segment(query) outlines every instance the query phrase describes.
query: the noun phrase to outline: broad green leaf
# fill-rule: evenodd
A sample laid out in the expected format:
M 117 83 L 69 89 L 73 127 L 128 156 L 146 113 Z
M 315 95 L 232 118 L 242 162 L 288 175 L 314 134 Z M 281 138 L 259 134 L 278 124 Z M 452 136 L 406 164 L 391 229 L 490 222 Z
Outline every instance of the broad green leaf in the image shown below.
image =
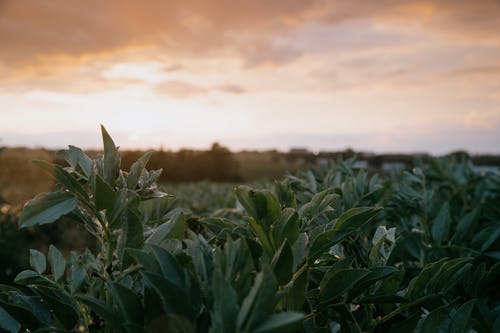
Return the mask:
M 436 262 L 426 265 L 422 270 L 419 275 L 412 279 L 408 287 L 407 294 L 409 298 L 413 300 L 425 294 L 425 292 L 428 286 L 429 281 L 436 276 L 442 266 L 446 263 L 447 259 L 444 258 Z
M 293 272 L 293 255 L 292 250 L 287 240 L 285 240 L 275 254 L 272 260 L 271 264 L 275 275 L 279 284 L 282 285 L 286 284 L 292 278 Z
M 262 225 L 257 222 L 254 218 L 250 217 L 248 220 L 248 222 L 254 233 L 255 233 L 259 240 L 263 248 L 268 255 L 271 256 L 274 254 L 274 250 L 272 245 L 269 239 L 267 234 L 263 228 Z
M 476 223 L 477 225 L 479 214 L 479 210 L 480 209 L 476 208 L 469 212 L 465 215 L 461 217 L 456 228 L 456 231 L 453 237 L 453 242 L 459 244 L 463 242 L 467 238 L 471 237 L 471 231 L 474 230 Z
M 163 195 L 163 196 L 141 201 L 139 205 L 139 210 L 141 214 L 141 219 L 144 224 L 148 224 L 152 225 L 157 224 L 154 222 L 160 221 L 165 218 L 165 216 L 171 208 L 175 198 L 169 195 Z
M 39 327 L 42 323 L 37 317 L 34 312 L 38 311 L 30 304 L 23 299 L 29 298 L 16 292 L 16 295 L 10 295 L 10 302 L 0 300 L 0 309 L 4 309 L 12 318 L 20 322 L 25 328 L 33 330 Z M 49 318 L 43 322 L 43 324 L 50 324 L 50 314 L 46 308 L 45 310 L 45 314 L 48 314 Z M 0 332 L 4 332 L 4 331 L 0 329 Z M 42 318 L 43 320 L 48 318 Z
M 297 331 L 300 329 L 302 321 L 304 318 L 304 314 L 296 312 L 283 312 L 281 313 L 273 314 L 261 324 L 256 327 L 252 332 L 255 333 L 281 333 L 279 332 L 288 333 Z
M 443 308 L 439 308 L 432 311 L 418 323 L 416 330 L 415 328 L 415 333 L 425 333 L 432 332 L 441 333 L 445 333 L 449 332 L 448 329 L 450 321 L 447 309 Z
M 297 239 L 299 235 L 299 218 L 297 213 L 295 209 L 289 208 L 285 208 L 282 212 L 280 218 L 273 227 L 273 239 L 276 246 L 282 243 L 286 238 L 291 246 L 293 245 Z
M 277 283 L 269 267 L 264 266 L 264 269 L 256 275 L 253 286 L 248 294 L 244 299 L 236 320 L 238 331 L 249 331 L 253 329 L 258 325 L 272 312 L 276 299 Z
M 131 262 L 131 258 L 127 257 L 125 251 L 126 248 L 142 248 L 144 243 L 143 230 L 143 226 L 140 221 L 138 216 L 128 209 L 121 217 L 121 232 L 117 243 L 116 250 L 118 258 L 119 263 L 121 267 L 127 267 Z
M 453 316 L 451 320 L 450 327 L 450 333 L 465 333 L 469 332 L 471 324 L 471 316 L 476 300 L 473 299 L 461 305 Z
M 304 303 L 306 299 L 306 293 L 308 288 L 309 280 L 309 269 L 308 267 L 300 272 L 296 272 L 292 280 L 292 285 L 286 294 L 283 301 L 285 309 L 293 311 L 299 311 L 303 309 Z
M 77 310 L 77 306 L 74 299 L 69 296 L 65 291 L 63 291 L 59 285 L 45 287 L 37 286 L 37 288 L 32 288 L 33 291 L 42 298 L 47 305 L 48 308 L 52 310 L 52 315 L 57 318 L 66 330 L 72 330 L 80 318 L 79 310 Z
M 103 210 L 105 209 L 110 210 L 114 207 L 116 200 L 117 195 L 113 188 L 100 176 L 96 174 L 95 183 L 95 188 L 94 197 L 96 208 L 99 210 Z
M 324 287 L 320 292 L 320 298 L 321 302 L 325 302 L 333 300 L 338 297 L 350 291 L 351 288 L 359 281 L 369 274 L 370 274 L 370 271 L 365 269 L 343 269 L 334 273 L 329 280 L 325 283 Z
M 75 297 L 80 301 L 86 305 L 100 317 L 105 320 L 108 325 L 118 326 L 120 322 L 118 317 L 111 306 L 108 305 L 102 301 L 91 296 L 83 294 L 85 295 L 76 295 Z
M 486 251 L 500 236 L 500 226 L 497 224 L 491 224 L 475 234 L 472 240 L 472 248 L 478 249 L 482 252 Z
M 106 209 L 106 216 L 108 220 L 109 225 L 112 230 L 116 229 L 120 227 L 122 222 L 120 218 L 122 217 L 129 204 L 129 198 L 133 198 L 130 200 L 134 200 L 135 193 L 129 193 L 129 190 L 125 189 L 121 189 L 117 191 L 119 192 L 115 192 L 115 200 L 113 204 L 111 209 Z
M 160 245 L 163 240 L 168 239 L 183 239 L 187 227 L 186 220 L 186 216 L 182 212 L 171 217 L 169 221 L 165 222 L 154 229 L 153 233 L 150 235 L 146 241 L 147 244 Z
M 14 282 L 18 284 L 22 284 L 24 285 L 30 283 L 35 280 L 39 278 L 40 278 L 40 274 L 37 272 L 30 270 L 26 270 L 22 271 L 15 277 Z
M 159 265 L 162 272 L 163 277 L 167 279 L 174 284 L 180 288 L 184 288 L 184 273 L 182 268 L 177 261 L 174 256 L 164 249 L 158 246 L 151 245 L 152 250 L 155 257 Z
M 373 285 L 379 281 L 383 280 L 399 272 L 397 268 L 389 266 L 384 266 L 380 267 L 370 267 L 370 273 L 365 276 L 357 282 L 353 289 L 349 293 L 349 298 L 352 299 L 362 293 L 367 291 L 369 287 Z
M 9 312 L 13 317 L 21 321 L 26 328 L 33 329 L 37 328 L 41 325 L 49 325 L 53 320 L 50 312 L 43 300 L 37 296 L 27 296 L 15 291 L 14 293 L 9 293 L 9 297 L 13 302 L 9 304 L 0 301 L 5 310 Z
M 56 155 L 64 158 L 73 169 L 77 170 L 78 166 L 88 179 L 90 178 L 93 172 L 93 163 L 91 159 L 79 148 L 71 145 L 70 144 L 68 150 L 61 150 L 56 152 Z
M 450 211 L 449 203 L 445 202 L 440 209 L 439 213 L 433 221 L 431 229 L 432 237 L 437 243 L 442 243 L 449 239 L 449 235 L 452 222 L 449 209 Z
M 44 273 L 46 269 L 46 259 L 44 254 L 34 249 L 30 249 L 30 266 L 40 274 Z
M 161 274 L 161 269 L 158 263 L 154 257 L 149 253 L 142 250 L 131 248 L 127 248 L 126 253 L 132 257 L 141 265 L 142 265 L 145 270 L 157 274 Z
M 15 319 L 11 316 L 1 307 L 0 308 L 0 329 L 6 330 L 7 332 L 12 333 L 17 333 L 19 332 L 21 328 L 21 324 Z
M 212 322 L 210 328 L 210 333 L 227 332 L 234 332 L 236 328 L 235 318 L 237 317 L 239 309 L 238 296 L 231 284 L 225 280 L 220 271 L 215 270 L 212 279 L 212 294 L 214 299 L 213 308 L 210 315 L 211 315 Z
M 122 321 L 132 323 L 138 325 L 142 327 L 144 324 L 143 308 L 142 305 L 141 300 L 138 295 L 131 290 L 121 285 L 116 283 L 109 284 L 109 289 L 114 303 L 117 307 L 119 311 Z
M 86 271 L 84 267 L 79 264 L 74 262 L 71 266 L 70 273 L 70 289 L 72 293 L 74 293 L 79 290 L 86 278 Z
M 467 263 L 472 260 L 469 258 L 457 258 L 448 261 L 442 265 L 440 269 L 428 283 L 427 290 L 431 292 L 438 292 L 441 290 L 445 290 L 452 287 L 454 283 L 458 280 L 455 276 L 456 274 L 461 272 L 464 268 L 468 267 Z
M 61 253 L 56 247 L 51 244 L 49 248 L 48 256 L 48 260 L 50 264 L 51 270 L 55 281 L 58 281 L 64 274 L 66 266 L 66 261 L 64 257 Z
M 267 232 L 272 224 L 278 220 L 281 214 L 281 207 L 279 202 L 272 193 L 272 192 L 264 190 L 254 190 L 247 186 L 238 186 L 236 189 L 236 196 L 249 215 L 255 219 L 262 227 Z
M 35 198 L 26 203 L 21 214 L 19 222 L 21 228 L 29 227 L 37 225 L 49 224 L 54 222 L 62 216 L 71 212 L 77 207 L 77 201 L 74 196 L 66 192 L 50 192 L 37 195 Z
M 336 244 L 339 243 L 346 237 L 354 231 L 350 230 L 337 231 L 336 229 L 320 233 L 316 238 L 312 240 L 312 244 L 310 248 L 310 253 L 308 259 L 311 262 L 313 262 L 322 255 L 329 252 L 327 251 Z
M 113 186 L 118 175 L 118 171 L 120 163 L 120 155 L 116 146 L 109 134 L 106 130 L 102 124 L 101 127 L 102 137 L 104 149 L 103 164 L 103 178 L 109 185 Z
M 164 312 L 168 315 L 175 314 L 183 316 L 189 319 L 194 320 L 196 316 L 196 312 L 189 296 L 188 295 L 188 291 L 183 288 L 181 288 L 174 284 L 170 281 L 156 274 L 148 272 L 140 271 L 146 287 L 153 289 L 160 299 Z
M 130 189 L 134 189 L 136 188 L 141 175 L 152 154 L 152 152 L 146 152 L 145 154 L 140 157 L 137 161 L 133 163 L 127 177 L 127 187 Z
M 350 209 L 338 218 L 335 224 L 335 231 L 344 231 L 355 230 L 359 228 L 373 219 L 380 209 L 371 207 L 358 207 Z

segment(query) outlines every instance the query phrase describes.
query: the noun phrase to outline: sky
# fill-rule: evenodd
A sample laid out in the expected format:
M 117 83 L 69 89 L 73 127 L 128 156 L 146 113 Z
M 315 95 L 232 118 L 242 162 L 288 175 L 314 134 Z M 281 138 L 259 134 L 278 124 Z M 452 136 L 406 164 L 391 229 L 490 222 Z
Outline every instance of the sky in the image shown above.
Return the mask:
M 104 124 L 121 149 L 150 148 L 178 149 L 182 147 L 207 149 L 215 140 L 234 150 L 304 147 L 314 151 L 351 149 L 378 152 L 426 152 L 441 154 L 461 149 L 474 153 L 500 153 L 500 0 L 375 1 L 311 0 L 191 0 L 175 1 L 153 0 L 0 0 L 0 145 L 58 148 L 71 144 L 86 148 L 100 147 L 99 124 Z

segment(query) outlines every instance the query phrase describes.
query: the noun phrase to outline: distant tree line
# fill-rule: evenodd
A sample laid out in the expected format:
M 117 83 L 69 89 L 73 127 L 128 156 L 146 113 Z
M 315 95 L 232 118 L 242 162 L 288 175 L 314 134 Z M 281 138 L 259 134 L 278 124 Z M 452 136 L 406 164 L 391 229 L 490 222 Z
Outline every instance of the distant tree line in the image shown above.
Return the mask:
M 230 150 L 217 143 L 213 143 L 210 150 L 202 151 L 183 149 L 176 152 L 168 151 L 157 151 L 152 155 L 148 165 L 149 169 L 164 169 L 159 181 L 168 182 L 182 182 L 207 180 L 223 182 L 227 182 L 242 181 L 241 177 L 239 173 L 239 163 L 235 160 L 234 155 Z M 145 152 L 142 151 L 124 151 L 122 154 L 122 168 L 128 170 L 133 162 Z

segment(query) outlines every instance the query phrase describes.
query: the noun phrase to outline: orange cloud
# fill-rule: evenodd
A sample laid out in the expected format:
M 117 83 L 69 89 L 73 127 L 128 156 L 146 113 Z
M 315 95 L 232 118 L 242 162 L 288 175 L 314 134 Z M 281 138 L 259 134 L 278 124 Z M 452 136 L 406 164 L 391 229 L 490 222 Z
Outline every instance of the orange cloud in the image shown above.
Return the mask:
M 0 63 L 16 66 L 31 64 L 46 55 L 64 55 L 76 57 L 86 54 L 98 55 L 103 52 L 117 52 L 128 47 L 138 47 L 155 46 L 169 53 L 188 53 L 233 51 L 247 59 L 249 64 L 278 63 L 296 58 L 302 52 L 290 46 L 276 44 L 276 40 L 292 32 L 301 25 L 309 22 L 322 22 L 329 24 L 362 19 L 395 22 L 403 28 L 409 24 L 419 24 L 426 29 L 435 29 L 459 36 L 498 42 L 500 27 L 500 3 L 495 0 L 463 1 L 451 0 L 424 1 L 420 0 L 406 1 L 383 0 L 379 1 L 273 0 L 237 1 L 233 0 L 177 1 L 149 0 L 140 1 L 126 0 L 92 0 L 78 1 L 56 0 L 3 0 L 0 9 L 0 44 L 2 48 Z

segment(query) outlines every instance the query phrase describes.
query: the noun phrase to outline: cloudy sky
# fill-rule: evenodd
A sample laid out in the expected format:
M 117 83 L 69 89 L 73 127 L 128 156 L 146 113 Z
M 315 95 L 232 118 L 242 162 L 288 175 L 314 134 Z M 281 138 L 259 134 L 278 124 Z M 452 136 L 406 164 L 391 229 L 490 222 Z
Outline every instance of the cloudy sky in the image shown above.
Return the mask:
M 0 145 L 19 145 L 57 147 L 73 144 L 89 148 L 99 146 L 99 124 L 103 123 L 123 148 L 155 148 L 176 149 L 182 146 L 204 148 L 216 140 L 234 149 L 251 148 L 276 148 L 285 150 L 293 146 L 302 146 L 315 150 L 352 148 L 382 152 L 394 151 L 443 153 L 458 149 L 466 149 L 472 152 L 500 152 L 500 0 L 391 1 L 291 0 L 191 0 L 175 1 L 153 0 L 0 0 Z

